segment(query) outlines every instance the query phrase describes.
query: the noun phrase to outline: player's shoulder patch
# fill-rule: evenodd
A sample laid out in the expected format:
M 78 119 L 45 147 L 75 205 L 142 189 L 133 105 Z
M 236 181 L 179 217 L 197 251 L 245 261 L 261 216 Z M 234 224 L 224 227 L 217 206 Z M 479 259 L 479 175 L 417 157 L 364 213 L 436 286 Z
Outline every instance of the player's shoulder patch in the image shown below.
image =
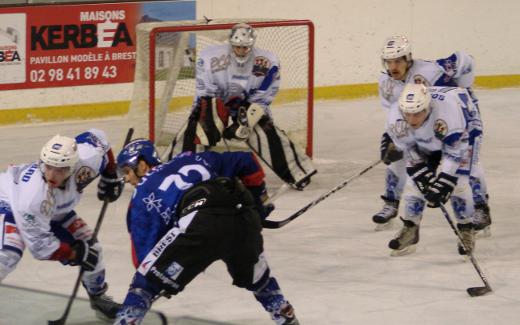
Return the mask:
M 75 181 L 77 189 L 80 193 L 97 175 L 96 173 L 91 167 L 87 166 L 81 166 L 76 172 L 74 178 L 75 176 Z
M 267 57 L 263 56 L 256 56 L 254 59 L 253 69 L 252 72 L 256 77 L 265 76 L 271 66 L 271 62 Z
M 437 139 L 442 140 L 443 140 L 446 135 L 448 131 L 448 127 L 446 122 L 442 119 L 437 119 L 434 123 L 434 134 Z

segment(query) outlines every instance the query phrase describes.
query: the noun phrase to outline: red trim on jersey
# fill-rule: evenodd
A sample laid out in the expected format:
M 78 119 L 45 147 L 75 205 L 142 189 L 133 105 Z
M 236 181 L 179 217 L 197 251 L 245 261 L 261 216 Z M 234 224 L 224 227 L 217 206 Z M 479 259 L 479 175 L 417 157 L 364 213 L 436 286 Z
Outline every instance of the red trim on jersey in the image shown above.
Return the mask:
M 107 151 L 106 155 L 108 159 L 108 161 L 107 165 L 105 169 L 105 172 L 111 174 L 115 174 L 116 172 L 116 164 L 112 149 L 111 148 Z
M 131 249 L 132 261 L 134 265 L 135 268 L 137 269 L 139 265 L 135 248 L 135 246 L 132 240 L 131 241 Z
M 259 186 L 264 182 L 265 174 L 262 167 L 258 161 L 256 155 L 252 153 L 251 154 L 258 168 L 258 170 L 254 173 L 249 175 L 243 176 L 240 178 L 242 182 L 246 187 L 255 186 Z
M 71 260 L 73 256 L 73 251 L 71 247 L 68 243 L 62 242 L 60 242 L 60 247 L 51 255 L 49 259 L 52 260 Z

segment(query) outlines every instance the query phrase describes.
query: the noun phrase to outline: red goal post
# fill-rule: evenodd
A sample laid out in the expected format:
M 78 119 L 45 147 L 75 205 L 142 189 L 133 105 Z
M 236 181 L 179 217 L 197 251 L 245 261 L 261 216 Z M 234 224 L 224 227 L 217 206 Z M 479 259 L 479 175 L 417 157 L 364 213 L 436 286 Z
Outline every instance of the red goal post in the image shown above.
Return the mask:
M 267 20 L 242 19 L 230 20 L 207 20 L 142 23 L 137 26 L 137 54 L 134 90 L 129 112 L 129 122 L 136 130 L 136 135 L 150 138 L 159 147 L 167 148 L 176 134 L 187 120 L 194 96 L 196 84 L 194 69 L 197 53 L 206 46 L 227 42 L 229 30 L 235 23 L 246 22 L 255 28 L 258 36 L 255 46 L 271 51 L 280 58 L 281 84 L 280 89 L 271 106 L 275 124 L 282 128 L 294 142 L 305 148 L 307 154 L 312 157 L 313 149 L 313 93 L 314 71 L 314 24 L 308 20 Z

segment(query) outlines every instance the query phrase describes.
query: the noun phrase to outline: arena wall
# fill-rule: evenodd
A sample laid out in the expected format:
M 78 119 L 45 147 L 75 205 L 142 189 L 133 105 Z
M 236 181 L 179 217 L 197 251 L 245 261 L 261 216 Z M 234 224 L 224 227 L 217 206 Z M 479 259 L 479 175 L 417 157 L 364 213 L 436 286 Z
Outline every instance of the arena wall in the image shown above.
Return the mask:
M 450 55 L 454 50 L 462 50 L 474 56 L 476 63 L 477 87 L 495 88 L 520 86 L 520 63 L 518 59 L 520 34 L 520 20 L 516 17 L 520 11 L 520 1 L 504 0 L 499 4 L 487 0 L 431 1 L 397 0 L 393 1 L 373 0 L 360 1 L 346 0 L 283 0 L 244 1 L 232 0 L 196 0 L 197 17 L 220 18 L 280 18 L 309 19 L 314 22 L 316 30 L 316 52 L 315 73 L 316 99 L 345 99 L 376 95 L 376 80 L 382 68 L 379 56 L 381 44 L 386 37 L 397 34 L 407 35 L 412 42 L 414 56 L 419 58 L 434 59 Z M 132 91 L 132 83 L 106 86 L 89 86 L 8 91 L 2 91 L 0 98 L 0 124 L 46 121 L 60 119 L 100 117 L 124 114 L 127 110 Z

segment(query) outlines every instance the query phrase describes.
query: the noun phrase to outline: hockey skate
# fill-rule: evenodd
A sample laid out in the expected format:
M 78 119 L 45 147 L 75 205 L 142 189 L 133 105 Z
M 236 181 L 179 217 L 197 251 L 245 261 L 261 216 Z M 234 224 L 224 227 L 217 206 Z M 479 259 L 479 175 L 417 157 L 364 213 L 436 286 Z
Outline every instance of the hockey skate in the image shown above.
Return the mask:
M 470 224 L 457 224 L 457 227 L 461 236 L 462 243 L 464 244 L 464 248 L 460 243 L 459 241 L 458 246 L 458 251 L 460 255 L 469 255 L 466 253 L 466 249 L 469 249 L 470 253 L 473 252 L 475 244 L 475 232 L 473 224 L 469 223 Z
M 90 305 L 92 309 L 96 312 L 96 315 L 99 319 L 109 321 L 113 321 L 116 317 L 118 310 L 123 306 L 113 301 L 111 297 L 104 295 L 108 287 L 105 283 L 104 289 L 100 292 L 96 294 L 89 294 Z
M 300 324 L 296 317 L 294 312 L 294 308 L 292 306 L 289 302 L 286 302 L 280 309 L 279 313 L 280 319 L 280 323 L 277 319 L 277 325 L 298 325 Z
M 391 256 L 401 256 L 410 254 L 416 252 L 416 245 L 419 240 L 419 225 L 417 225 L 413 222 L 408 220 L 401 219 L 404 223 L 402 229 L 396 234 L 395 238 L 390 241 L 388 245 L 391 250 L 392 248 Z
M 474 223 L 474 229 L 477 233 L 476 232 L 477 237 L 481 237 L 482 238 L 491 236 L 490 226 L 492 222 L 491 220 L 489 207 L 487 203 L 481 203 L 475 205 Z
M 392 220 L 398 215 L 399 200 L 390 199 L 384 196 L 380 196 L 384 201 L 383 209 L 372 217 L 373 222 L 377 224 L 375 230 L 378 231 L 389 229 L 392 225 Z

